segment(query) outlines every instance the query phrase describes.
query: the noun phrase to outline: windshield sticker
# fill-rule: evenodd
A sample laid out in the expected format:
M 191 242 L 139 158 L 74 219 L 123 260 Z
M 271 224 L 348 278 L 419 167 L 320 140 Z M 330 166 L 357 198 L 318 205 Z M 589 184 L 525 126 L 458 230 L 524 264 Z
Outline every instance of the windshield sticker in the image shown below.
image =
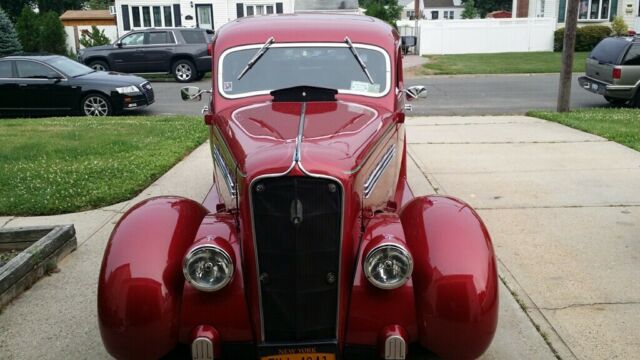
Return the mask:
M 233 82 L 229 81 L 230 82 L 224 82 L 223 85 L 223 89 L 225 92 L 229 92 L 233 91 Z
M 352 91 L 366 93 L 379 93 L 380 91 L 380 84 L 371 84 L 367 82 L 357 81 L 351 81 L 351 85 L 350 90 Z

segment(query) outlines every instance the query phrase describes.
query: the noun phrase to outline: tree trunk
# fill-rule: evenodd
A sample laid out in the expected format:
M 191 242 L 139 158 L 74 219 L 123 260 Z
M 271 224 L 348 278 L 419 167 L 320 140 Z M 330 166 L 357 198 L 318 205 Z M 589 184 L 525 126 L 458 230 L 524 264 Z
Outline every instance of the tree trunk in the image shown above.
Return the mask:
M 566 112 L 570 110 L 570 101 L 572 78 L 572 71 L 576 36 L 577 20 L 578 16 L 579 0 L 568 0 L 568 5 L 565 20 L 565 28 L 563 44 L 562 66 L 560 76 L 557 104 L 557 112 Z

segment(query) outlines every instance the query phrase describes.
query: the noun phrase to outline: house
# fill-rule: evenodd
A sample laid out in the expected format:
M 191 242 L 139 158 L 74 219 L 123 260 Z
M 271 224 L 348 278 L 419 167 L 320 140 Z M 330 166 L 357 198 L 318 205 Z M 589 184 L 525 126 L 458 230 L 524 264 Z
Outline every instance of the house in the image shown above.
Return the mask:
M 423 1 L 419 0 L 398 0 L 398 5 L 402 6 L 401 20 L 415 20 L 415 2 L 418 1 L 421 6 Z M 422 5 L 420 8 L 421 11 L 418 13 L 422 13 Z
M 630 27 L 637 30 L 640 29 L 640 0 L 579 0 L 579 6 L 578 25 L 596 24 L 605 25 L 609 25 L 615 16 L 621 16 Z M 564 27 L 567 5 L 567 0 L 514 0 L 513 3 L 514 8 L 513 13 L 520 18 L 532 17 L 543 18 L 553 18 L 557 19 L 557 27 Z
M 339 0 L 335 1 L 327 0 L 294 0 L 294 13 L 317 13 L 319 12 L 324 13 L 349 14 L 361 14 L 361 10 L 359 8 L 357 0 Z
M 60 19 L 64 26 L 67 34 L 67 47 L 74 52 L 77 52 L 81 47 L 79 40 L 83 31 L 90 31 L 92 26 L 96 26 L 99 30 L 103 30 L 106 36 L 115 41 L 118 37 L 116 25 L 116 18 L 107 10 L 69 10 L 61 15 Z
M 280 13 L 294 13 L 294 0 L 282 0 L 276 1 L 266 0 L 241 0 L 237 1 L 231 0 L 224 1 L 202 0 L 115 0 L 115 12 L 117 17 L 118 31 L 121 35 L 132 30 L 154 27 L 158 28 L 167 27 L 197 27 L 209 29 L 216 29 L 228 22 L 244 16 L 256 16 Z
M 461 0 L 423 0 L 423 18 L 430 20 L 444 20 L 462 19 L 463 8 Z

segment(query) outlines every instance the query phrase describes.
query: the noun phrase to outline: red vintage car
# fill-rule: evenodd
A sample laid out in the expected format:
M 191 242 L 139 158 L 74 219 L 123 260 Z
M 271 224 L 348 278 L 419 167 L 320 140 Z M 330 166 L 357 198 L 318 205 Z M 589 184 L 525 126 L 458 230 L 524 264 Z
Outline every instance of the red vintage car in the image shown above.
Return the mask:
M 106 249 L 99 278 L 98 311 L 101 334 L 106 350 L 117 359 L 153 359 L 176 353 L 176 348 L 188 349 L 193 359 L 329 360 L 366 358 L 406 359 L 410 349 L 425 349 L 445 359 L 475 359 L 487 349 L 497 328 L 498 288 L 495 258 L 489 234 L 479 216 L 468 204 L 448 196 L 414 197 L 406 179 L 405 101 L 423 95 L 424 87 L 404 88 L 399 34 L 386 23 L 369 17 L 344 15 L 281 15 L 239 19 L 220 28 L 211 44 L 213 75 L 211 98 L 203 116 L 210 132 L 214 187 L 203 202 L 172 196 L 149 199 L 134 206 L 118 221 Z M 186 100 L 199 100 L 204 92 L 189 86 L 181 92 Z

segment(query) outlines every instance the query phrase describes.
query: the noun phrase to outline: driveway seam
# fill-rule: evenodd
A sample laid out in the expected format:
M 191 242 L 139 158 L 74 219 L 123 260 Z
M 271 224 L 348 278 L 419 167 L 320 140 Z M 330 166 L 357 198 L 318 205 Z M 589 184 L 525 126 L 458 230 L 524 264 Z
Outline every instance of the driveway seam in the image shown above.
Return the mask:
M 446 191 L 440 186 L 435 177 L 431 178 L 433 176 L 426 172 L 424 164 L 421 162 L 417 156 L 415 156 L 409 146 L 407 146 L 407 154 L 414 163 L 419 170 L 423 175 L 428 184 L 433 188 L 436 194 L 446 194 Z
M 500 279 L 520 306 L 531 323 L 549 347 L 557 359 L 579 359 L 576 355 L 536 304 L 530 297 L 526 291 L 505 264 L 498 258 L 497 260 Z
M 11 217 L 5 221 L 0 228 L 3 228 L 9 223 L 15 219 L 15 217 Z
M 587 307 L 596 306 L 619 305 L 640 305 L 640 301 L 623 301 L 621 302 L 604 302 L 582 303 L 577 303 L 559 307 L 539 307 L 540 310 L 557 311 L 563 310 L 571 308 Z

